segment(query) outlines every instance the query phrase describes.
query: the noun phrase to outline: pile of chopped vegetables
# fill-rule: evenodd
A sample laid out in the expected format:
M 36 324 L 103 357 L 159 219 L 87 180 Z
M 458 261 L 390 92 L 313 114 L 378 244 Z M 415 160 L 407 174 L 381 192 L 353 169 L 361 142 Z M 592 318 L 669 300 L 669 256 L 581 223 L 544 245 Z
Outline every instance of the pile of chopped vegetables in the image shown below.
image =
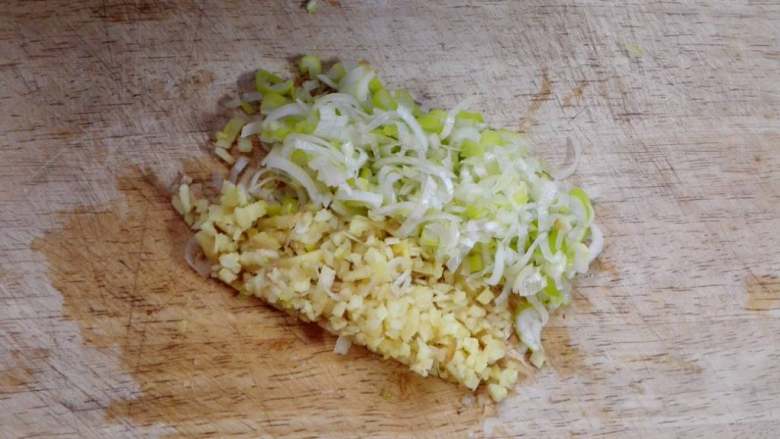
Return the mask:
M 423 376 L 430 374 L 461 383 L 472 390 L 484 383 L 493 399 L 502 400 L 515 382 L 526 351 L 532 364 L 541 366 L 545 358 L 540 334 L 552 311 L 571 301 L 572 278 L 585 271 L 604 245 L 589 198 L 583 190 L 555 179 L 527 151 L 527 139 L 517 132 L 487 127 L 483 115 L 460 104 L 449 110 L 421 108 L 407 90 L 389 90 L 367 63 L 348 66 L 336 62 L 325 71 L 318 57 L 302 56 L 295 81 L 264 70 L 256 72 L 256 90 L 231 103 L 237 113 L 216 136 L 215 154 L 232 167 L 226 180 L 216 178 L 219 196 L 209 201 L 204 188 L 185 180 L 172 202 L 196 233 L 186 257 L 195 269 L 308 321 L 315 321 L 338 336 L 336 351 L 344 354 L 352 342 L 405 364 Z

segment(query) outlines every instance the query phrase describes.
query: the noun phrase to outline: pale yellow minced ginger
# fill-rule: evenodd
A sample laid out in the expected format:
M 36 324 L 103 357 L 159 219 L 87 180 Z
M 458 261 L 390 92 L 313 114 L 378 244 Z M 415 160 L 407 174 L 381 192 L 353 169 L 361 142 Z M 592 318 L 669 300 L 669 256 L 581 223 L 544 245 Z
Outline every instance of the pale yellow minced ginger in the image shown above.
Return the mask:
M 496 305 L 494 292 L 483 282 L 470 280 L 437 264 L 415 238 L 399 239 L 390 234 L 395 225 L 358 216 L 345 220 L 326 209 L 311 205 L 281 209 L 249 195 L 244 188 L 225 181 L 218 204 L 195 197 L 187 184 L 182 184 L 173 199 L 173 205 L 195 232 L 195 238 L 206 257 L 213 263 L 212 275 L 246 295 L 252 295 L 305 321 L 316 322 L 332 333 L 344 337 L 388 358 L 394 358 L 422 376 L 433 375 L 462 384 L 473 391 L 483 382 L 493 400 L 502 400 L 517 381 L 518 365 L 507 357 L 512 326 L 512 314 L 507 303 Z

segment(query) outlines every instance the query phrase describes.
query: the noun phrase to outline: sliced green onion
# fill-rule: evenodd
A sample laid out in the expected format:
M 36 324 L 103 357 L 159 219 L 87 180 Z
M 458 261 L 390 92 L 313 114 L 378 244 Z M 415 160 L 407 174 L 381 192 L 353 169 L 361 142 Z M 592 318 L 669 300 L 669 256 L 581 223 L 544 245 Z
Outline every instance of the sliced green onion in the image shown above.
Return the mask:
M 232 145 L 246 123 L 245 119 L 239 117 L 235 117 L 230 119 L 230 120 L 223 129 L 216 134 L 216 142 L 217 146 L 228 149 Z
M 335 82 L 339 82 L 346 74 L 346 71 L 344 67 L 341 63 L 336 63 L 330 67 L 327 73 L 328 78 Z
M 499 129 L 497 131 L 503 141 L 507 143 L 516 144 L 521 144 L 525 140 L 525 136 L 522 134 L 508 130 L 504 129 Z
M 311 55 L 305 55 L 300 59 L 299 64 L 299 69 L 301 73 L 307 75 L 311 78 L 313 78 L 322 73 L 322 68 L 320 59 L 318 57 Z
M 257 111 L 256 109 L 251 103 L 247 102 L 241 102 L 240 105 L 241 108 L 246 114 L 251 115 L 256 113 Z
M 517 305 L 515 312 L 515 323 L 514 328 L 517 335 L 526 346 L 533 352 L 541 351 L 541 330 L 543 325 L 538 313 L 530 303 L 526 302 Z
M 419 107 L 416 103 L 412 95 L 406 90 L 396 90 L 394 93 L 394 97 L 398 104 L 402 105 L 409 109 L 415 117 L 419 116 L 421 113 Z
M 499 146 L 505 144 L 500 133 L 494 130 L 486 129 L 480 135 L 479 144 L 485 147 L 495 146 Z
M 548 240 L 549 246 L 552 252 L 556 252 L 558 251 L 557 242 L 559 231 L 557 228 L 553 228 L 550 232 L 548 236 Z
M 398 108 L 398 103 L 394 100 L 388 91 L 383 88 L 381 88 L 374 93 L 372 97 L 372 104 L 376 107 L 385 110 L 394 110 Z
M 478 123 L 480 124 L 484 123 L 484 118 L 482 114 L 478 112 L 460 111 L 456 116 L 456 121 L 464 121 Z
M 570 196 L 574 197 L 580 201 L 583 205 L 585 209 L 586 217 L 585 219 L 588 224 L 593 220 L 594 213 L 592 205 L 590 199 L 583 189 L 576 187 L 570 190 Z
M 381 81 L 378 77 L 375 76 L 375 77 L 371 79 L 368 85 L 369 85 L 369 90 L 373 93 L 375 93 L 380 90 L 384 89 L 384 87 Z
M 283 80 L 278 76 L 272 73 L 262 69 L 257 71 L 255 76 L 256 90 L 264 95 L 264 102 L 268 94 L 274 94 L 283 95 L 290 94 L 292 90 L 293 84 L 292 80 Z
M 314 133 L 319 122 L 319 116 L 316 111 L 311 113 L 304 119 L 297 121 L 294 126 L 292 130 L 293 132 L 303 134 L 310 134 Z
M 266 93 L 263 98 L 261 105 L 261 113 L 265 115 L 280 107 L 289 103 L 289 99 L 279 94 L 275 93 Z
M 290 197 L 287 197 L 282 200 L 281 209 L 281 214 L 288 215 L 297 212 L 298 208 L 298 200 Z
M 439 109 L 434 109 L 429 112 L 421 115 L 417 119 L 421 127 L 426 131 L 433 133 L 439 133 L 443 128 L 445 120 L 447 116 L 447 112 L 443 110 Z
M 239 138 L 238 143 L 238 150 L 243 153 L 247 153 L 251 152 L 253 148 L 253 144 L 250 137 L 244 137 L 243 138 Z
M 559 307 L 564 301 L 564 296 L 562 292 L 557 288 L 553 279 L 547 276 L 547 285 L 542 291 L 545 300 L 550 308 L 554 309 Z
M 435 247 L 439 245 L 439 240 L 438 235 L 431 231 L 429 227 L 425 227 L 422 232 L 420 236 L 420 243 L 425 246 L 431 247 Z
M 527 203 L 529 199 L 528 192 L 528 185 L 524 182 L 519 182 L 516 187 L 516 191 L 513 196 L 513 201 L 518 204 L 522 205 Z
M 478 219 L 484 217 L 489 211 L 483 207 L 471 204 L 466 207 L 464 212 L 467 218 L 472 219 Z
M 261 139 L 265 142 L 280 142 L 284 140 L 292 131 L 291 124 L 288 122 L 283 122 L 275 121 L 266 128 L 261 131 L 260 135 Z
M 484 270 L 484 262 L 482 256 L 480 252 L 474 252 L 468 255 L 468 262 L 469 268 L 471 273 L 475 273 Z
M 398 129 L 396 125 L 385 125 L 382 129 L 383 134 L 386 136 L 393 138 L 398 138 Z
M 461 145 L 460 154 L 463 158 L 479 157 L 483 155 L 485 151 L 485 147 L 479 143 L 469 139 L 465 139 Z
M 266 214 L 270 216 L 276 216 L 281 214 L 282 212 L 282 205 L 279 203 L 275 203 L 271 202 L 273 203 L 268 203 L 266 210 Z
M 300 166 L 305 166 L 312 157 L 303 150 L 294 150 L 290 157 L 291 161 Z
M 235 160 L 231 154 L 225 149 L 221 147 L 216 147 L 214 150 L 215 155 L 216 155 L 221 159 L 227 163 L 232 165 L 235 161 Z

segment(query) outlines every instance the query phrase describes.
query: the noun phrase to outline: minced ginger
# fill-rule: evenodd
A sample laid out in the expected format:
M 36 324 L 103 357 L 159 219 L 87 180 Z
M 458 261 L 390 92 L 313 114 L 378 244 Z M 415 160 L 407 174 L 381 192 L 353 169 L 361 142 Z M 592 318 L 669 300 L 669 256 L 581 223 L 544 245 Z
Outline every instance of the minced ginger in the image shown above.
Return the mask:
M 309 204 L 303 205 L 270 203 L 254 198 L 243 186 L 224 181 L 217 203 L 196 197 L 188 184 L 182 184 L 171 202 L 192 228 L 200 248 L 212 265 L 211 275 L 246 295 L 259 297 L 271 305 L 303 320 L 317 323 L 330 332 L 404 364 L 422 376 L 433 375 L 462 384 L 473 391 L 483 383 L 494 400 L 501 401 L 517 381 L 519 365 L 507 356 L 512 335 L 512 313 L 509 301 L 495 304 L 496 292 L 481 281 L 450 272 L 414 237 L 399 239 L 392 234 L 399 224 L 388 221 L 375 221 L 360 215 L 345 219 L 328 209 Z

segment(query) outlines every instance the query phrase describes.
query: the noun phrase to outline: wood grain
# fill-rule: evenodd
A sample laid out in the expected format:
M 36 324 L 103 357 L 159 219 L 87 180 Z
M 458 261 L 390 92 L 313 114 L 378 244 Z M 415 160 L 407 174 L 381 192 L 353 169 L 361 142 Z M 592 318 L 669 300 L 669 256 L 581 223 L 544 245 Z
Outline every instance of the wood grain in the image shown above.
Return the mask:
M 304 14 L 298 2 L 110 1 L 5 2 L 0 17 L 0 313 L 0 437 L 537 437 L 776 437 L 780 424 L 780 7 L 777 2 L 566 2 L 562 1 L 324 2 L 318 15 Z M 575 180 L 594 193 L 608 244 L 592 274 L 579 280 L 574 305 L 555 318 L 543 337 L 551 356 L 549 366 L 522 381 L 514 397 L 498 408 L 470 404 L 465 391 L 434 379 L 422 379 L 356 348 L 345 359 L 332 353 L 333 338 L 190 273 L 180 258 L 186 232 L 168 205 L 164 187 L 183 169 L 207 177 L 213 166 L 204 153 L 209 133 L 225 121 L 216 102 L 237 88 L 237 79 L 260 66 L 283 72 L 292 56 L 306 52 L 374 63 L 390 84 L 407 85 L 424 103 L 447 107 L 470 95 L 495 125 L 528 129 L 541 155 L 554 167 L 565 162 L 567 138 L 584 148 Z

